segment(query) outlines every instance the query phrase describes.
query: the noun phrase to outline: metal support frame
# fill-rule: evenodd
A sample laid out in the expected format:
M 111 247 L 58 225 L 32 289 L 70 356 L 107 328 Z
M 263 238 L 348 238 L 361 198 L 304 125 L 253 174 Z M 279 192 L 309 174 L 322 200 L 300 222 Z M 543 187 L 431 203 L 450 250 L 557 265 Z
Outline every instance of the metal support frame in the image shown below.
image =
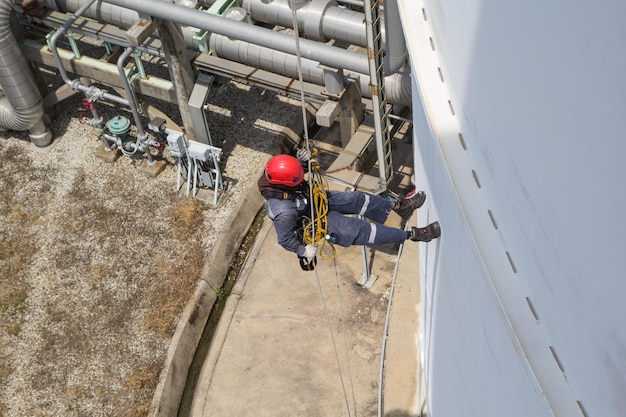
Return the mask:
M 364 0 L 364 11 L 366 23 L 366 32 L 368 47 L 368 61 L 370 80 L 370 84 L 372 95 L 372 103 L 376 145 L 378 158 L 379 172 L 379 176 L 381 192 L 385 191 L 393 175 L 391 144 L 390 124 L 388 119 L 387 102 L 385 96 L 383 69 L 383 58 L 381 24 L 381 17 L 379 11 L 379 0 Z
M 202 180 L 202 184 L 208 188 L 213 188 L 214 195 L 213 198 L 213 205 L 216 206 L 221 195 L 220 192 L 223 188 L 223 182 L 219 164 L 222 152 L 220 148 L 195 141 L 189 141 L 187 152 L 192 164 L 188 167 L 189 171 L 189 175 L 193 175 L 193 181 L 192 196 L 197 196 L 198 180 Z M 200 166 L 200 162 L 209 162 L 212 166 L 207 170 L 203 170 Z
M 180 190 L 181 185 L 180 180 L 182 175 L 183 163 L 185 157 L 187 161 L 187 184 L 186 195 L 189 195 L 190 191 L 190 182 L 189 167 L 191 165 L 187 150 L 187 146 L 182 132 L 172 131 L 166 130 L 167 136 L 167 140 L 171 155 L 177 159 L 177 178 L 176 191 Z
M 371 271 L 369 265 L 367 253 L 367 246 L 363 245 L 362 248 L 363 259 L 364 271 L 358 283 L 362 286 L 367 289 L 371 288 L 376 281 L 378 277 L 375 275 L 371 274 Z M 359 218 L 363 218 L 360 215 Z

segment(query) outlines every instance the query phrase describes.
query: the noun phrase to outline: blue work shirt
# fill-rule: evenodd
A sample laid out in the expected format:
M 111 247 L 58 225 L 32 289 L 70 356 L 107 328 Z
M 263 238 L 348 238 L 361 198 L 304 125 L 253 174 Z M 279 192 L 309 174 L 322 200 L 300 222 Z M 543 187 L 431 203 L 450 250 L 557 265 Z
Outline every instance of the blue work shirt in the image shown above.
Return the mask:
M 310 215 L 310 207 L 307 200 L 304 196 L 300 195 L 293 200 L 287 199 L 286 200 L 274 198 L 265 198 L 264 204 L 269 218 L 272 220 L 277 234 L 279 244 L 287 250 L 295 253 L 299 256 L 303 256 L 305 251 L 305 246 L 296 239 L 295 231 L 300 226 L 299 222 L 301 217 L 305 215 Z

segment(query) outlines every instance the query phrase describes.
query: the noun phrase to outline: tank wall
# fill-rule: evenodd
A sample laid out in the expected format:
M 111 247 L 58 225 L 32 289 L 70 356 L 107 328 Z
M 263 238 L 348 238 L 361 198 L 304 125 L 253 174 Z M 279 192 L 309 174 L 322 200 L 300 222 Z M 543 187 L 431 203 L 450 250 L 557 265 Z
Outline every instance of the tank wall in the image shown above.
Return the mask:
M 570 386 L 572 399 L 580 402 L 576 415 L 621 416 L 626 408 L 626 339 L 623 258 L 626 253 L 626 222 L 621 218 L 626 211 L 626 166 L 623 162 L 626 144 L 622 137 L 626 129 L 626 55 L 624 51 L 626 3 L 618 1 L 587 2 L 558 0 L 549 2 L 495 2 L 471 0 L 423 0 L 429 27 L 456 123 L 466 146 L 463 158 L 480 189 L 473 195 L 489 209 L 503 251 L 495 258 L 484 236 L 484 219 L 477 219 L 465 187 L 474 186 L 459 177 L 457 161 L 447 150 L 440 131 L 433 131 L 431 143 L 424 131 L 416 136 L 418 157 L 424 161 L 424 175 L 444 231 L 437 265 L 430 271 L 441 284 L 432 294 L 434 324 L 430 342 L 446 348 L 432 351 L 430 376 L 443 382 L 430 386 L 433 416 L 451 415 L 445 397 L 467 396 L 464 385 L 443 381 L 442 368 L 446 377 L 453 377 L 460 355 L 447 345 L 461 341 L 450 333 L 473 331 L 465 344 L 476 352 L 465 360 L 481 362 L 463 366 L 458 372 L 467 378 L 475 366 L 495 378 L 505 357 L 489 358 L 487 342 L 480 343 L 480 327 L 489 340 L 503 333 L 486 304 L 492 304 L 478 282 L 481 276 L 500 284 L 510 273 L 496 265 L 505 252 L 514 271 L 505 295 L 497 284 L 495 290 L 509 319 L 518 324 L 513 290 L 520 299 L 528 298 L 544 336 L 541 342 L 520 340 L 527 356 L 539 356 L 549 348 Z M 485 400 L 507 393 L 504 388 L 485 394 L 483 383 L 471 385 L 472 392 Z M 465 294 L 445 282 L 463 282 L 469 276 L 472 284 Z M 495 415 L 487 403 L 463 415 Z M 484 263 L 484 272 L 467 264 L 466 256 Z M 547 377 L 539 387 L 545 392 L 553 389 Z M 513 325 L 513 335 L 523 339 L 525 332 Z M 477 242 L 475 255 L 468 253 L 467 244 Z M 456 228 L 468 228 L 465 237 Z M 423 97 L 426 103 L 437 98 Z
M 493 417 L 506 415 L 511 417 L 536 416 L 550 416 L 549 408 L 528 369 L 523 353 L 516 343 L 506 316 L 500 305 L 500 300 L 489 283 L 489 275 L 474 239 L 437 141 L 431 130 L 419 97 L 420 92 L 414 82 L 413 98 L 414 140 L 416 155 L 416 180 L 418 189 L 424 189 L 429 197 L 424 207 L 419 210 L 419 224 L 424 225 L 436 220 L 442 225 L 442 238 L 427 244 L 421 244 L 420 257 L 422 286 L 423 348 L 428 411 L 431 416 L 470 416 Z

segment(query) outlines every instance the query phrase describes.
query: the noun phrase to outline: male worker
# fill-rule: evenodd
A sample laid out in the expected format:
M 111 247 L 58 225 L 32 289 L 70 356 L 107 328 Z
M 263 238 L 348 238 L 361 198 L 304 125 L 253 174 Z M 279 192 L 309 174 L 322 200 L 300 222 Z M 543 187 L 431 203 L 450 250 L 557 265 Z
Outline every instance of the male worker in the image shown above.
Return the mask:
M 434 222 L 423 228 L 413 227 L 408 231 L 383 225 L 392 209 L 403 218 L 407 218 L 424 203 L 426 197 L 424 192 L 412 192 L 399 201 L 394 201 L 378 196 L 357 192 L 344 192 L 328 190 L 327 194 L 328 200 L 328 235 L 333 237 L 334 243 L 346 247 L 352 245 L 372 245 L 390 243 L 400 243 L 407 240 L 428 242 L 440 236 L 441 230 L 438 222 Z M 276 230 L 279 244 L 286 249 L 311 262 L 317 253 L 317 246 L 313 244 L 305 245 L 299 241 L 295 232 L 302 225 L 302 216 L 310 216 L 311 210 L 308 194 L 308 184 L 304 181 L 304 170 L 301 164 L 306 163 L 310 154 L 305 150 L 297 153 L 298 158 L 283 154 L 272 157 L 266 165 L 264 173 L 258 181 L 258 188 L 264 198 L 265 208 Z M 343 214 L 358 214 L 372 221 L 367 221 L 360 218 L 345 216 Z

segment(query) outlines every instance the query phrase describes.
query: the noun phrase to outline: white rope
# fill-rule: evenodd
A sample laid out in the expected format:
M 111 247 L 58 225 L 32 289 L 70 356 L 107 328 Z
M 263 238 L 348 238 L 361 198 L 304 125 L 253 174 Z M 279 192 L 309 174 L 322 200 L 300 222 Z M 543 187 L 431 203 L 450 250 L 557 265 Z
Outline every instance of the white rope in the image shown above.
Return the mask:
M 338 300 L 340 312 L 341 326 L 341 330 L 343 335 L 344 347 L 349 378 L 350 382 L 353 405 L 355 416 L 356 417 L 357 415 L 356 399 L 355 397 L 353 380 L 349 356 L 348 345 L 346 336 L 345 323 L 343 311 L 343 307 L 341 293 L 339 283 L 339 278 L 337 266 L 336 262 L 336 258 L 333 258 L 334 265 L 335 271 L 335 281 L 337 290 Z
M 348 417 L 352 416 L 351 415 L 349 403 L 343 377 L 342 369 L 337 348 L 332 325 L 332 321 L 329 314 L 322 288 L 320 279 L 318 273 L 317 267 L 315 270 L 316 278 L 324 311 L 327 323 L 331 337 L 335 355 L 340 381 L 342 388 L 348 414 Z M 343 323 L 343 316 L 342 321 Z
M 304 93 L 304 88 L 303 73 L 302 69 L 300 45 L 299 36 L 299 31 L 295 0 L 290 0 L 290 5 L 292 12 L 293 28 L 295 41 L 297 62 L 297 66 L 299 81 L 301 86 L 300 91 L 301 106 L 303 122 L 304 134 L 304 138 L 308 150 L 309 148 L 309 142 L 307 121 L 306 114 L 306 105 Z
M 304 86 L 302 70 L 298 23 L 295 0 L 290 0 L 290 7 L 292 11 L 293 28 L 296 50 L 298 76 L 300 84 L 300 94 L 304 136 L 305 144 L 307 151 L 311 150 L 309 142 L 307 117 L 306 116 L 306 103 L 304 93 Z M 315 270 L 316 278 L 324 311 L 332 341 L 340 380 L 348 413 L 348 417 L 351 417 L 350 407 L 346 390 L 343 378 L 342 369 L 337 348 L 331 319 L 327 308 L 317 268 Z M 337 278 L 337 287 L 339 296 L 340 316 L 342 327 L 346 357 L 348 357 L 348 350 L 344 324 L 343 309 L 339 290 L 337 269 L 335 261 L 335 274 Z M 355 416 L 357 412 L 350 363 L 348 358 L 347 364 L 351 387 Z M 309 189 L 311 193 L 313 189 L 313 176 L 309 174 Z M 311 203 L 311 219 L 315 219 L 314 206 Z M 315 236 L 315 222 L 312 220 L 312 236 Z M 309 157 L 308 165 L 309 173 L 311 172 L 311 161 Z
M 308 126 L 306 114 L 306 103 L 304 95 L 304 85 L 301 58 L 301 54 L 299 36 L 299 28 L 295 0 L 290 0 L 290 7 L 292 11 L 293 32 L 295 41 L 296 53 L 296 59 L 298 75 L 300 86 L 300 97 L 304 137 L 306 150 L 310 151 L 308 131 Z M 312 228 L 311 235 L 315 237 L 315 222 L 312 221 L 315 219 L 314 207 L 311 203 L 311 212 Z M 313 189 L 313 179 L 311 174 L 308 179 L 310 193 Z M 309 157 L 308 166 L 308 172 L 311 173 L 311 161 Z
M 378 398 L 378 417 L 382 417 L 383 407 L 383 378 L 386 344 L 388 337 L 388 328 L 390 316 L 392 302 L 395 286 L 399 264 L 404 245 L 404 243 L 401 243 L 398 249 L 394 271 L 390 289 L 386 315 L 383 336 L 380 360 L 379 375 L 379 381 L 378 388 L 379 386 Z M 408 222 L 407 222 L 404 229 L 407 230 Z

